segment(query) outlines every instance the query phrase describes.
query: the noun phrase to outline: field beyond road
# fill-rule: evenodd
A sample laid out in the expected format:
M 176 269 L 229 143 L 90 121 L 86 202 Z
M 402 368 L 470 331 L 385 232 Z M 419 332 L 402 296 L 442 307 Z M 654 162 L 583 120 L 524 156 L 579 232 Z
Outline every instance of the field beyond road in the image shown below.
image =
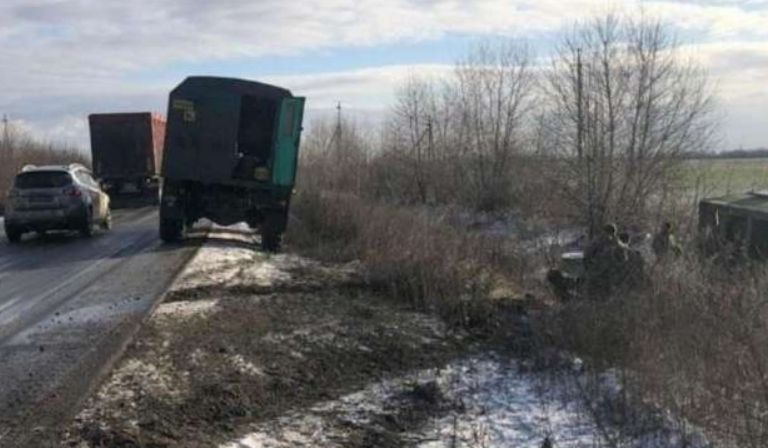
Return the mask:
M 695 159 L 685 161 L 681 175 L 681 180 L 688 191 L 694 191 L 698 188 L 704 196 L 714 196 L 746 192 L 755 189 L 768 189 L 768 158 L 720 159 Z

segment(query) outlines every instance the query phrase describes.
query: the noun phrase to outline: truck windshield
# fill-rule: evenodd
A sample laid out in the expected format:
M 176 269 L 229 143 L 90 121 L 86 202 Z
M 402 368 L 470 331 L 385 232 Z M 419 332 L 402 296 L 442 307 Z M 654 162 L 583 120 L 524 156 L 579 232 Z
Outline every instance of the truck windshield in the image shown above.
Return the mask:
M 72 179 L 68 173 L 60 171 L 37 171 L 33 172 L 23 173 L 16 177 L 15 183 L 15 187 L 19 189 L 52 188 L 59 188 L 72 184 Z

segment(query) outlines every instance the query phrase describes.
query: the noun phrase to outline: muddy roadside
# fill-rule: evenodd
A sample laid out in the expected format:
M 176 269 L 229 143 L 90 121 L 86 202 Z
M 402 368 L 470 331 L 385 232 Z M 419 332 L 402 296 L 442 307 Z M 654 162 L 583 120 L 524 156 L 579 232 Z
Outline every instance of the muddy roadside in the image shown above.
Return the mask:
M 68 446 L 214 446 L 249 435 L 257 425 L 357 392 L 367 386 L 416 371 L 436 370 L 480 347 L 480 341 L 462 331 L 447 327 L 438 319 L 385 299 L 366 286 L 356 264 L 326 264 L 289 254 L 269 255 L 253 250 L 253 236 L 247 232 L 219 231 L 204 245 L 124 355 L 121 361 L 62 436 Z M 339 420 L 326 433 L 331 443 L 343 446 L 408 446 L 408 435 L 425 422 L 445 414 L 459 404 L 444 397 L 431 379 L 401 381 L 372 423 L 359 425 Z

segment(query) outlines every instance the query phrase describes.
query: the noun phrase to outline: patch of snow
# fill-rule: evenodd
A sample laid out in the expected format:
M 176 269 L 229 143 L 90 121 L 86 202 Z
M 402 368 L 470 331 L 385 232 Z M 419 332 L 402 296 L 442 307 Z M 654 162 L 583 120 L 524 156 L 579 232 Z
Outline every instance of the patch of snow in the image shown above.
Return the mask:
M 245 360 L 243 356 L 239 354 L 228 356 L 228 361 L 234 369 L 240 373 L 255 376 L 264 376 L 265 374 L 262 369 L 258 367 L 250 361 Z
M 109 381 L 100 387 L 96 395 L 93 399 L 101 405 L 97 408 L 86 406 L 77 418 L 80 420 L 90 420 L 96 409 L 109 409 L 113 418 L 118 418 L 135 425 L 138 417 L 137 412 L 137 398 L 143 396 L 152 396 L 171 403 L 177 403 L 184 397 L 186 389 L 184 382 L 174 378 L 167 373 L 170 360 L 160 356 L 155 363 L 149 363 L 136 359 L 130 359 L 119 367 L 110 377 Z
M 222 445 L 219 448 L 273 448 L 325 446 L 344 446 L 349 428 L 365 426 L 387 410 L 397 395 L 419 383 L 435 381 L 445 399 L 455 404 L 452 411 L 426 424 L 418 431 L 401 435 L 405 440 L 422 442 L 416 445 L 422 448 L 440 448 L 452 446 L 471 447 L 522 447 L 539 448 L 546 437 L 550 437 L 554 447 L 560 448 L 589 446 L 596 447 L 610 446 L 602 438 L 601 430 L 584 410 L 582 403 L 562 391 L 560 387 L 541 374 L 521 371 L 516 362 L 502 362 L 493 357 L 485 356 L 457 361 L 439 370 L 430 369 L 373 384 L 359 391 L 334 400 L 321 403 L 304 412 L 292 412 L 276 419 L 256 426 L 254 432 L 237 441 Z M 664 430 L 657 434 L 643 435 L 625 446 L 640 448 L 678 446 L 682 439 L 681 434 Z M 693 440 L 687 437 L 688 447 L 705 447 L 704 439 Z
M 160 304 L 155 311 L 155 316 L 160 317 L 175 317 L 182 318 L 200 315 L 204 315 L 209 313 L 215 309 L 218 303 L 218 299 L 207 299 L 205 300 L 183 301 L 169 302 Z
M 236 280 L 240 283 L 262 286 L 271 286 L 280 283 L 286 283 L 290 281 L 292 277 L 286 270 L 290 268 L 290 261 L 293 257 L 280 254 L 257 262 L 253 262 L 250 266 L 244 267 L 240 273 L 240 277 Z
M 209 242 L 202 246 L 185 269 L 181 277 L 174 285 L 173 290 L 185 289 L 212 285 L 225 284 L 231 281 L 238 275 L 240 266 L 251 263 L 253 256 L 253 250 L 235 247 L 217 247 Z

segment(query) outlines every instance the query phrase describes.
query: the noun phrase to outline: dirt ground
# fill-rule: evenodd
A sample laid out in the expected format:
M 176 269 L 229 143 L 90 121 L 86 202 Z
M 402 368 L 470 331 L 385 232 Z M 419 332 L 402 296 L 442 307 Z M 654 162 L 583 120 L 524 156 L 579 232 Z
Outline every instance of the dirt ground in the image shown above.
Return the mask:
M 255 250 L 253 234 L 235 229 L 217 229 L 199 250 L 108 377 L 88 400 L 71 425 L 60 435 L 63 447 L 208 447 L 231 448 L 362 447 L 476 448 L 481 447 L 565 448 L 621 446 L 644 448 L 679 446 L 707 448 L 706 439 L 664 420 L 667 413 L 647 414 L 659 422 L 626 435 L 623 427 L 612 427 L 602 415 L 613 415 L 612 398 L 622 397 L 615 373 L 607 372 L 596 382 L 583 372 L 581 360 L 552 352 L 556 369 L 536 367 L 547 356 L 528 356 L 520 349 L 526 312 L 505 316 L 500 340 L 449 328 L 441 320 L 380 295 L 365 283 L 360 265 L 322 263 L 292 254 L 268 255 Z M 606 389 L 606 394 L 587 395 L 607 398 L 604 404 L 584 400 L 585 387 L 591 383 Z
M 118 365 L 92 397 L 63 436 L 68 446 L 85 447 L 113 446 L 180 447 L 214 446 L 244 437 L 259 425 L 296 411 L 352 394 L 365 386 L 415 371 L 438 368 L 468 351 L 472 339 L 463 333 L 446 328 L 439 320 L 383 298 L 366 288 L 356 265 L 328 265 L 288 254 L 268 255 L 255 251 L 251 234 L 220 230 L 200 251 L 139 334 Z M 404 446 L 416 444 L 407 434 L 427 420 L 440 417 L 458 403 L 445 399 L 433 381 L 412 379 L 388 396 L 380 411 L 368 416 L 366 425 L 339 419 L 326 434 L 336 446 Z

